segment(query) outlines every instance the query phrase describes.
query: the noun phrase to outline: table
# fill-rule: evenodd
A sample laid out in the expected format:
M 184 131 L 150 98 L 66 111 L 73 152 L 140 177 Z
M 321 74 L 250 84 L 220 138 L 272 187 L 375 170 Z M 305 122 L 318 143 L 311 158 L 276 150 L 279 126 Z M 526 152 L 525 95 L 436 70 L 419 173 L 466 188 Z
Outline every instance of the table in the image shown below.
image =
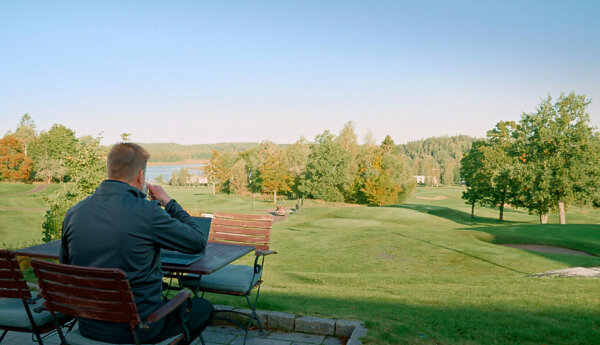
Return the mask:
M 162 265 L 163 271 L 182 273 L 189 273 L 201 275 L 207 275 L 212 273 L 255 250 L 253 246 L 238 245 L 230 244 L 214 243 L 208 242 L 206 249 L 205 256 L 191 265 L 187 266 L 167 264 Z M 50 242 L 13 251 L 16 255 L 37 258 L 58 259 L 61 245 L 61 240 L 58 240 Z

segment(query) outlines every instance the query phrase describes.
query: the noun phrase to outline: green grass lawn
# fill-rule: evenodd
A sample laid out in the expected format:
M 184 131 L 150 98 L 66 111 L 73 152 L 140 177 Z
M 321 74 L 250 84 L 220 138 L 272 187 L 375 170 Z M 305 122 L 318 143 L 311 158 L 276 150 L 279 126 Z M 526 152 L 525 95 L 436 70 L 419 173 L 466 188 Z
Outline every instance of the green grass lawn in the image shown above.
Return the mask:
M 280 253 L 267 258 L 259 309 L 364 321 L 370 331 L 363 343 L 370 344 L 596 344 L 600 338 L 600 278 L 533 278 L 529 274 L 576 266 L 600 266 L 600 258 L 532 252 L 499 246 L 494 243 L 534 243 L 559 245 L 600 255 L 600 212 L 592 209 L 570 209 L 567 215 L 568 225 L 538 225 L 536 217 L 518 210 L 507 209 L 504 223 L 497 220 L 497 210 L 476 207 L 476 218 L 470 218 L 470 207 L 460 199 L 461 188 L 418 188 L 405 204 L 392 207 L 358 207 L 306 201 L 302 212 L 290 216 L 287 221 L 274 224 L 271 247 Z M 250 198 L 211 194 L 206 190 L 191 188 L 168 188 L 169 193 L 185 207 L 206 212 L 217 211 L 252 212 Z M 212 302 L 243 307 L 243 299 L 214 295 L 206 295 Z M 254 211 L 274 209 L 274 204 L 266 200 L 254 200 Z M 24 222 L 16 212 L 12 217 L 2 216 L 1 225 Z M 285 201 L 290 208 L 296 201 Z M 558 218 L 552 215 L 551 220 L 555 224 Z M 252 257 L 242 259 L 249 263 Z

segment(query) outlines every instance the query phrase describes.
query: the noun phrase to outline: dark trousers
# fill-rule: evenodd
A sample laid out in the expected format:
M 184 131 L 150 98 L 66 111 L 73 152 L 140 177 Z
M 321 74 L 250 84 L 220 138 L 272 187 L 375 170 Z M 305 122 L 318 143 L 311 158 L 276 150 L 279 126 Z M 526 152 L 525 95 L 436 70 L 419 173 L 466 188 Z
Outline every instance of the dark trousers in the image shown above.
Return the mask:
M 186 321 L 186 325 L 190 333 L 190 342 L 196 339 L 200 334 L 211 322 L 214 310 L 212 304 L 206 300 L 201 298 L 192 299 L 192 304 L 189 312 L 183 314 Z M 187 303 L 185 303 L 168 315 L 166 317 L 166 321 L 164 325 L 158 333 L 152 332 L 155 335 L 149 334 L 144 334 L 145 332 L 139 332 L 140 342 L 145 343 L 157 343 L 169 338 L 185 332 L 182 327 L 180 318 L 181 312 L 187 308 Z

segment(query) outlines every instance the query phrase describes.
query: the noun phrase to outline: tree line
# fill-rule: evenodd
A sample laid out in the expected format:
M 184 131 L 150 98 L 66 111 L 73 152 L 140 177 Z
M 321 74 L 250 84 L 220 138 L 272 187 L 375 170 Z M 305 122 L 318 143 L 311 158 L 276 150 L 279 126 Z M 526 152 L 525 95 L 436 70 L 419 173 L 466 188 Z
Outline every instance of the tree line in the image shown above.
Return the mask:
M 312 144 L 303 138 L 284 148 L 269 141 L 262 142 L 258 146 L 236 154 L 229 152 L 213 151 L 206 169 L 208 179 L 215 192 L 240 194 L 253 193 L 272 193 L 276 203 L 278 194 L 284 194 L 291 197 L 320 199 L 325 201 L 358 203 L 373 205 L 390 205 L 404 201 L 415 187 L 414 179 L 411 175 L 405 161 L 399 154 L 396 146 L 389 135 L 378 146 L 369 136 L 363 145 L 359 146 L 353 122 L 348 122 L 337 136 L 327 130 L 316 136 Z
M 106 161 L 104 157 L 104 150 L 100 145 L 100 137 L 85 136 L 77 138 L 74 131 L 60 124 L 54 124 L 49 130 L 38 133 L 35 123 L 28 114 L 24 114 L 21 119 L 14 133 L 9 130 L 0 141 L 0 181 L 25 181 L 62 182 L 62 187 L 53 198 L 44 197 L 50 209 L 46 212 L 43 224 L 43 240 L 48 241 L 60 238 L 60 234 L 63 218 L 68 208 L 92 193 L 104 178 L 106 173 Z
M 461 160 L 461 174 L 466 182 L 466 189 L 462 197 L 472 208 L 472 216 L 476 204 L 484 206 L 497 207 L 499 211 L 499 219 L 503 221 L 505 205 L 527 209 L 530 213 L 539 215 L 541 224 L 547 223 L 550 212 L 558 212 L 560 224 L 566 224 L 565 211 L 569 204 L 600 206 L 600 136 L 591 125 L 586 109 L 590 102 L 585 96 L 571 93 L 567 95 L 563 94 L 555 100 L 550 96 L 543 100 L 534 113 L 523 113 L 519 122 L 509 121 L 499 121 L 494 128 L 487 132 L 486 138 L 475 142 Z

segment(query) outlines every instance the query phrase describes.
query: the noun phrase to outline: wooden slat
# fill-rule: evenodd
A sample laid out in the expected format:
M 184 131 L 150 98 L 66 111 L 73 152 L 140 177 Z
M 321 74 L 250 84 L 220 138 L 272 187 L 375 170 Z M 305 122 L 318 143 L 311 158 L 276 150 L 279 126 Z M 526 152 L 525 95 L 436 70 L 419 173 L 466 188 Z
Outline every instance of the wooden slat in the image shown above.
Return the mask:
M 74 287 L 70 285 L 66 285 L 53 282 L 49 281 L 45 281 L 44 284 L 45 288 L 49 291 L 63 292 L 65 294 L 88 298 L 98 299 L 108 301 L 117 301 L 122 302 L 122 297 L 120 291 L 115 291 L 100 289 L 95 289 L 79 287 Z
M 269 239 L 265 237 L 260 237 L 244 236 L 232 234 L 216 233 L 211 233 L 209 239 L 212 240 L 219 240 L 235 242 L 249 243 L 258 244 L 264 244 L 268 243 Z
M 44 296 L 48 300 L 55 304 L 69 305 L 75 307 L 86 309 L 92 309 L 100 311 L 114 312 L 131 313 L 131 308 L 128 303 L 123 303 L 119 301 L 106 301 L 88 298 L 80 298 L 76 296 L 62 294 L 46 290 Z
M 14 267 L 15 267 L 16 261 L 15 259 L 13 264 L 13 262 L 10 262 L 14 260 L 10 260 L 5 258 L 1 258 L 0 261 L 0 268 L 5 269 L 10 269 Z
M 263 245 L 256 245 L 256 250 L 269 250 L 269 244 L 265 244 Z
M 18 290 L 12 290 L 14 289 L 9 290 L 1 289 L 0 287 L 0 297 L 5 298 L 20 298 L 24 295 Z
M 221 218 L 242 219 L 248 220 L 263 221 L 273 221 L 273 218 L 274 219 L 272 215 L 259 215 L 241 214 L 222 212 L 215 212 L 213 215 L 213 222 L 215 218 Z
M 16 270 L 0 269 L 0 270 L 0 279 L 22 279 L 22 274 L 19 273 L 21 272 Z
M 270 229 L 272 228 L 272 222 L 268 221 L 253 221 L 233 219 L 219 218 L 215 218 L 211 224 L 211 230 L 216 225 L 223 225 L 236 227 L 247 228 Z
M 27 288 L 26 284 L 23 280 L 7 279 L 0 279 L 0 287 L 4 289 L 20 289 Z
M 102 320 L 104 321 L 109 320 L 113 322 L 129 323 L 132 319 L 128 313 L 122 313 L 98 311 L 87 309 L 71 307 L 70 305 L 54 304 L 50 306 L 48 301 L 44 301 L 44 306 L 48 309 L 52 309 L 57 312 L 78 317 L 82 317 L 97 320 Z M 140 324 L 139 317 L 137 318 L 136 324 Z
M 37 278 L 41 278 L 44 281 L 52 281 L 60 283 L 67 285 L 75 285 L 90 288 L 96 288 L 108 290 L 120 291 L 120 285 L 118 281 L 103 278 L 97 279 L 86 277 L 81 277 L 58 273 L 51 272 L 46 270 L 39 270 L 40 274 Z
M 257 229 L 243 228 L 239 228 L 228 226 L 219 225 L 215 225 L 211 227 L 211 232 L 208 234 L 217 232 L 224 233 L 242 234 L 246 235 L 259 236 L 267 237 L 270 236 L 270 229 Z

